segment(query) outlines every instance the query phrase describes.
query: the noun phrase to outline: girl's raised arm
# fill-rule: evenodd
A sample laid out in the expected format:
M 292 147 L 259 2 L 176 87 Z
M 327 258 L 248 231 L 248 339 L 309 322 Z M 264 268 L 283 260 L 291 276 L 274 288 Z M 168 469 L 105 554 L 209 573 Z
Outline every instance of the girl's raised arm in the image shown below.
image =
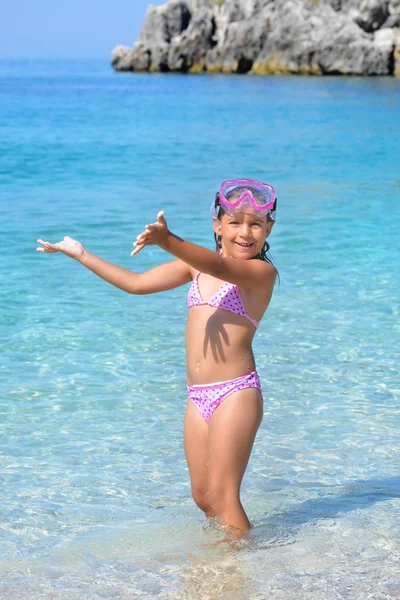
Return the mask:
M 186 263 L 179 259 L 160 265 L 142 273 L 136 273 L 113 264 L 87 251 L 81 243 L 67 236 L 63 241 L 55 244 L 41 240 L 37 240 L 43 247 L 36 248 L 38 252 L 47 253 L 61 252 L 74 259 L 103 279 L 118 288 L 128 293 L 135 294 L 150 294 L 174 288 L 189 282 L 192 278 L 189 267 Z
M 257 260 L 238 260 L 228 257 L 223 257 L 211 250 L 184 240 L 169 231 L 164 216 L 164 212 L 160 211 L 157 216 L 157 222 L 147 225 L 134 244 L 135 248 L 132 254 L 136 254 L 147 245 L 156 245 L 183 261 L 194 269 L 228 282 L 252 289 L 259 290 L 265 290 L 265 284 L 267 280 L 273 285 L 277 275 L 277 270 L 272 264 Z

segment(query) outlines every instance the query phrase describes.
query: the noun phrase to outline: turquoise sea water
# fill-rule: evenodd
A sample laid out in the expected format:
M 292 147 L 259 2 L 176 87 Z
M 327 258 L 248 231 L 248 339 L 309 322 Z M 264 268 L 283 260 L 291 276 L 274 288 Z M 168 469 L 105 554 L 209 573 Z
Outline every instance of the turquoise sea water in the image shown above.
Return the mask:
M 200 598 L 311 600 L 400 598 L 400 380 L 399 376 L 400 80 L 389 79 L 142 75 L 117 75 L 103 62 L 21 61 L 0 63 L 1 358 L 0 363 L 0 596 L 7 599 Z M 254 527 L 247 539 L 232 546 L 205 520 L 192 501 L 182 439 L 185 396 L 184 329 L 187 287 L 148 297 L 132 297 L 112 287 L 64 256 L 36 254 L 37 237 L 56 241 L 69 234 L 105 258 L 128 268 L 143 270 L 170 258 L 154 247 L 130 258 L 131 242 L 158 210 L 164 207 L 171 230 L 192 241 L 214 247 L 208 208 L 221 180 L 240 176 L 264 179 L 276 185 L 279 217 L 270 240 L 281 281 L 255 339 L 255 350 L 265 398 L 265 413 L 242 489 L 242 500 Z

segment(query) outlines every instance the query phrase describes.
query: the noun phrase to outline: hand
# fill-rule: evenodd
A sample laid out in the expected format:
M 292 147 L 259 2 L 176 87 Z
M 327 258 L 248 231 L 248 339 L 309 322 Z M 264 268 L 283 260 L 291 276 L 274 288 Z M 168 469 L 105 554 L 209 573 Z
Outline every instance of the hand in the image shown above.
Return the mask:
M 164 211 L 160 211 L 157 215 L 157 222 L 145 226 L 145 231 L 138 235 L 136 240 L 132 245 L 136 248 L 131 252 L 131 256 L 133 256 L 142 250 L 146 245 L 157 245 L 162 247 L 165 242 L 166 242 L 168 234 L 168 228 L 167 223 L 164 217 Z
M 70 237 L 66 236 L 63 241 L 55 244 L 38 239 L 37 242 L 44 246 L 36 249 L 37 252 L 48 253 L 61 252 L 72 258 L 73 258 L 79 261 L 82 257 L 85 251 L 84 247 L 79 241 L 75 240 Z

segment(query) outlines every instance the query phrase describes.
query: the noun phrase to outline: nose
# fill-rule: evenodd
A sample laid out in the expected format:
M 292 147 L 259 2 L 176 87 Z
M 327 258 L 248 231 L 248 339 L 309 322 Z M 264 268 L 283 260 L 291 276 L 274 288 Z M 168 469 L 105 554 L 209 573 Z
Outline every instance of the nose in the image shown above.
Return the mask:
M 242 223 L 239 232 L 240 236 L 244 238 L 248 238 L 250 233 L 251 233 L 251 229 L 249 225 L 246 223 Z

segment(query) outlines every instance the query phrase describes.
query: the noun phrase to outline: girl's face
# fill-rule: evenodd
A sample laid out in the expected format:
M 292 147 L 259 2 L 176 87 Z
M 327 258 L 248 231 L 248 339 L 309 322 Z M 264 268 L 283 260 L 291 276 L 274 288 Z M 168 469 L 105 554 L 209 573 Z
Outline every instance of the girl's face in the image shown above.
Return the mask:
M 267 221 L 267 216 L 261 216 L 248 212 L 238 212 L 233 216 L 225 213 L 220 219 L 214 221 L 214 230 L 217 235 L 221 236 L 222 250 L 223 255 L 235 258 L 248 259 L 254 258 L 262 249 L 266 239 L 269 235 L 275 221 Z

